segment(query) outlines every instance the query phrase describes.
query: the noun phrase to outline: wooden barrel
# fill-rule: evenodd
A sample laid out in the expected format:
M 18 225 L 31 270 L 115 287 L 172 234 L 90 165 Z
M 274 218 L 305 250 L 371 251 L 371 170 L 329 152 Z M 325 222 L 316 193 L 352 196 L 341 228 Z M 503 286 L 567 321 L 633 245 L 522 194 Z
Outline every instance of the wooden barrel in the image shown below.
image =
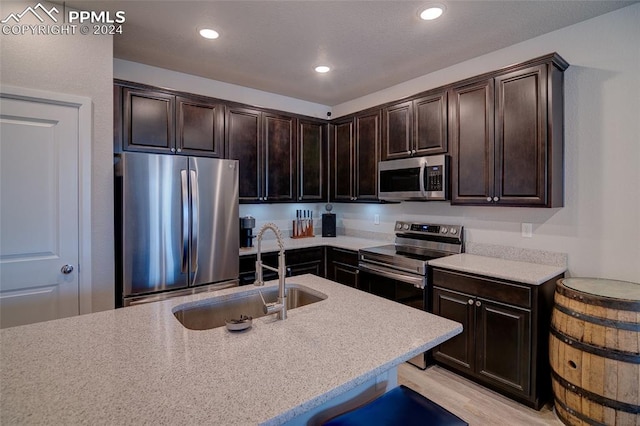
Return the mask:
M 553 391 L 557 416 L 567 425 L 625 425 L 640 426 L 640 284 L 622 281 L 582 278 L 559 279 L 556 289 L 550 334 L 550 359 Z

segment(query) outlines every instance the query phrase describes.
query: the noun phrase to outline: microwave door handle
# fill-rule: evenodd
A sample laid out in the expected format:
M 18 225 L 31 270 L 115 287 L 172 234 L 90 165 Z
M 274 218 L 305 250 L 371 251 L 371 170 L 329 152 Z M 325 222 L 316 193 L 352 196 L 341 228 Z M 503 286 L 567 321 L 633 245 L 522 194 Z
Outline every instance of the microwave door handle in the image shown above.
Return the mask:
M 423 197 L 427 197 L 427 193 L 425 184 L 424 180 L 425 172 L 427 165 L 426 163 L 423 163 L 420 168 L 419 178 L 420 184 L 420 190 Z

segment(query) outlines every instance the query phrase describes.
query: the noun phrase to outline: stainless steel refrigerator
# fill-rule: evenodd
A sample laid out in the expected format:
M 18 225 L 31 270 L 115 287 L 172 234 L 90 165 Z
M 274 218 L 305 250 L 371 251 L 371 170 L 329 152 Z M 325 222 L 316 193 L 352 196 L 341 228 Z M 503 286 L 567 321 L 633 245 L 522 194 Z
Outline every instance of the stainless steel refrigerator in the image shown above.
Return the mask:
M 238 161 L 209 158 L 127 152 L 117 155 L 115 164 L 116 244 L 116 306 L 123 306 L 163 299 L 168 297 L 235 286 L 239 275 L 238 180 Z

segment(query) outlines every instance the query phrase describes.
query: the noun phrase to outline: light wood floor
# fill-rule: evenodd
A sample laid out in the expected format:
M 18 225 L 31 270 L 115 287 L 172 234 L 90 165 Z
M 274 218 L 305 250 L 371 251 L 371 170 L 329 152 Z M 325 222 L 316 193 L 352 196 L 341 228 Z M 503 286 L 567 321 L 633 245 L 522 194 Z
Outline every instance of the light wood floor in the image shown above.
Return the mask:
M 398 367 L 398 382 L 416 391 L 460 417 L 472 426 L 489 425 L 495 426 L 500 425 L 514 426 L 547 425 L 562 426 L 563 424 L 556 416 L 550 403 L 537 411 L 514 401 L 459 376 L 439 366 L 433 366 L 423 371 L 409 364 L 405 363 Z

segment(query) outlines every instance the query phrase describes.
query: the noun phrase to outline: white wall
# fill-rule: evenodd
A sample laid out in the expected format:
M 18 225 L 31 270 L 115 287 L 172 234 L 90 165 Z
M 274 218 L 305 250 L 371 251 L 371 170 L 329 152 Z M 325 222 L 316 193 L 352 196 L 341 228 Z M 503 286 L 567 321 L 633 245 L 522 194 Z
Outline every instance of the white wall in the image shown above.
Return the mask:
M 394 220 L 409 219 L 464 224 L 468 241 L 498 244 L 568 253 L 569 274 L 573 276 L 595 276 L 640 282 L 640 24 L 640 3 L 462 63 L 379 92 L 333 107 L 333 117 L 339 116 L 555 51 L 571 64 L 565 75 L 565 208 L 551 209 L 450 206 L 446 203 L 404 203 L 397 205 L 371 205 L 366 207 L 336 204 L 336 212 L 344 227 L 391 232 Z M 520 231 L 522 222 L 533 223 L 533 238 L 522 238 Z M 373 216 L 380 213 L 381 225 L 373 226 Z
M 114 58 L 114 78 L 147 84 L 159 87 L 167 88 L 232 101 L 314 117 L 323 119 L 327 119 L 327 114 L 330 110 L 330 107 L 323 105 L 250 88 L 209 79 L 134 62 Z
M 91 98 L 93 103 L 92 176 L 91 200 L 92 218 L 92 311 L 111 309 L 114 305 L 114 252 L 113 229 L 113 109 L 112 36 L 72 35 L 22 35 L 0 35 L 0 80 L 2 84 L 83 96 Z M 33 2 L 4 2 L 0 3 L 0 16 L 5 17 L 8 13 L 21 11 L 28 5 L 34 6 Z

